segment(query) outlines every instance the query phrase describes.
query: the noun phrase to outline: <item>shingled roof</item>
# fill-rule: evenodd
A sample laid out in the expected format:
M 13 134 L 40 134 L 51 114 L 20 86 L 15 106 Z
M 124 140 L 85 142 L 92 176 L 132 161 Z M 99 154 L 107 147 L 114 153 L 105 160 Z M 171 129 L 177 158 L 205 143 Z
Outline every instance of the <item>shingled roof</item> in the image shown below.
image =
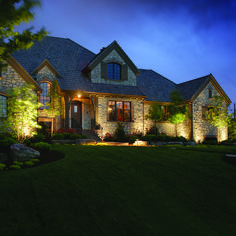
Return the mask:
M 178 89 L 185 100 L 190 100 L 195 98 L 208 81 L 212 81 L 219 92 L 223 94 L 227 101 L 231 102 L 225 93 L 211 74 L 203 77 L 182 83 L 177 84 L 152 70 L 138 69 L 126 54 L 116 41 L 114 41 L 98 54 L 92 52 L 69 39 L 46 36 L 41 42 L 37 41 L 34 44 L 30 49 L 17 51 L 11 56 L 33 77 L 43 66 L 47 65 L 55 75 L 61 89 L 65 91 L 80 91 L 96 93 L 105 93 L 121 95 L 146 96 L 147 101 L 151 101 L 170 102 L 170 94 L 174 89 Z M 83 71 L 86 68 L 91 69 L 113 49 L 117 50 L 128 64 L 129 66 L 137 76 L 137 86 L 132 86 L 118 85 L 99 83 L 93 83 Z
M 36 41 L 30 49 L 17 51 L 12 55 L 17 61 L 27 72 L 33 76 L 35 71 L 46 59 L 58 73 L 57 81 L 59 85 L 62 90 L 78 91 L 82 91 L 98 93 L 110 93 L 117 94 L 130 95 L 145 96 L 138 87 L 131 86 L 113 85 L 102 84 L 96 83 L 92 83 L 90 80 L 82 71 L 96 56 L 95 54 L 69 39 L 53 37 L 48 36 L 43 38 L 42 42 Z
M 156 72 L 152 70 L 139 69 L 140 73 L 141 74 L 137 76 L 137 85 L 140 89 L 147 97 L 147 101 L 155 101 L 166 102 L 170 102 L 170 92 L 172 91 L 176 88 L 176 84 L 170 80 L 164 77 Z

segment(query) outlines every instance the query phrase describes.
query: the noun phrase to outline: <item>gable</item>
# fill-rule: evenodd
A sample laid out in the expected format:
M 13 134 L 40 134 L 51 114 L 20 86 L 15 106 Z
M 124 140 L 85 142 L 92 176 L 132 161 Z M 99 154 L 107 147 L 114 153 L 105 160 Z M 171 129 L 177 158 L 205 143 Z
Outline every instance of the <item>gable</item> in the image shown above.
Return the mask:
M 27 84 L 37 93 L 42 91 L 41 87 L 38 84 L 28 73 L 13 57 L 10 57 L 7 61 L 7 62 L 12 69 L 17 73 L 19 77 L 23 79 L 23 81 Z
M 45 70 L 49 70 L 47 72 L 47 74 L 50 74 L 54 76 L 55 77 L 61 77 L 59 73 L 56 70 L 50 63 L 46 58 L 38 67 L 34 69 L 34 71 L 30 74 L 33 76 L 37 75 L 40 71 L 42 74 L 43 69 L 44 71 L 46 67 L 47 69 Z

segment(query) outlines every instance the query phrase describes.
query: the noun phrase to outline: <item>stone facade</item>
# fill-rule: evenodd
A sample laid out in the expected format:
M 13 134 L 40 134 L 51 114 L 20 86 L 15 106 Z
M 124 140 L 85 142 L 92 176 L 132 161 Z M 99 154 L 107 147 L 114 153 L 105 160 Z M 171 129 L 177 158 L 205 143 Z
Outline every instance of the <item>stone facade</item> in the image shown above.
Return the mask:
M 110 84 L 123 85 L 136 86 L 136 76 L 130 68 L 128 68 L 128 80 L 122 81 L 124 80 L 119 80 L 103 79 L 101 76 L 101 63 L 99 63 L 91 72 L 91 81 L 95 83 L 103 83 Z M 104 58 L 103 62 L 107 63 L 110 62 L 117 62 L 122 65 L 126 64 L 124 60 L 122 58 L 117 52 L 116 50 L 113 50 L 109 55 Z
M 217 128 L 213 126 L 208 122 L 204 119 L 203 114 L 204 113 L 203 108 L 208 106 L 211 100 L 211 98 L 209 98 L 209 89 L 212 93 L 212 97 L 215 96 L 219 96 L 218 92 L 216 90 L 210 82 L 205 88 L 197 97 L 192 104 L 192 108 L 193 112 L 192 111 L 193 135 L 193 139 L 197 142 L 202 142 L 205 138 L 207 136 L 213 136 L 217 137 L 218 136 L 218 132 Z M 219 131 L 219 142 L 228 138 L 228 129 L 226 128 L 221 128 Z
M 140 131 L 142 132 L 144 128 L 143 115 L 143 109 L 144 105 L 142 100 L 140 99 L 117 98 L 113 97 L 107 97 L 103 96 L 105 97 L 97 97 L 96 102 L 96 118 L 97 124 L 100 124 L 104 136 L 107 133 L 114 134 L 115 130 L 117 126 L 117 122 L 113 121 L 108 121 L 108 101 L 120 101 L 131 102 L 131 112 L 133 112 L 133 114 L 131 114 L 132 118 L 132 122 L 124 122 L 125 130 L 127 134 L 133 133 L 136 131 Z
M 0 78 L 0 92 L 2 92 L 6 93 L 8 88 L 9 89 L 15 87 L 21 87 L 26 85 L 26 83 L 13 68 L 9 65 L 8 65 L 5 71 L 4 69 L 2 73 L 2 78 Z

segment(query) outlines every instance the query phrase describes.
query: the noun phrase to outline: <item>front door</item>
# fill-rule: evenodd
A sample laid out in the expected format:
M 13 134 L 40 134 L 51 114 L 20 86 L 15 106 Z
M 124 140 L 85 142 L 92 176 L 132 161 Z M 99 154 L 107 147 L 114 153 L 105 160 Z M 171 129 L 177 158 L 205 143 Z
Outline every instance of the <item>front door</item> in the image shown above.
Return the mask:
M 82 103 L 78 101 L 73 101 L 71 104 L 71 128 L 82 128 Z

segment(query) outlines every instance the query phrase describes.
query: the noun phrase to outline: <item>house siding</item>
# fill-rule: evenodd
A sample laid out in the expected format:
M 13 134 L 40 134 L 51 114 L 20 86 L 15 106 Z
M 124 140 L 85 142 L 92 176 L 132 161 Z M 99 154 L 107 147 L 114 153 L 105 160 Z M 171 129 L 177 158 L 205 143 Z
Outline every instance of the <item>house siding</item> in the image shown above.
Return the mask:
M 91 72 L 91 81 L 94 83 L 101 83 L 110 84 L 132 86 L 136 86 L 136 76 L 132 70 L 128 67 L 128 80 L 119 80 L 103 79 L 101 76 L 101 63 L 99 63 Z M 110 54 L 103 59 L 103 62 L 107 63 L 110 62 L 118 62 L 122 65 L 127 63 L 122 59 L 122 57 L 117 53 L 118 52 L 114 49 Z

